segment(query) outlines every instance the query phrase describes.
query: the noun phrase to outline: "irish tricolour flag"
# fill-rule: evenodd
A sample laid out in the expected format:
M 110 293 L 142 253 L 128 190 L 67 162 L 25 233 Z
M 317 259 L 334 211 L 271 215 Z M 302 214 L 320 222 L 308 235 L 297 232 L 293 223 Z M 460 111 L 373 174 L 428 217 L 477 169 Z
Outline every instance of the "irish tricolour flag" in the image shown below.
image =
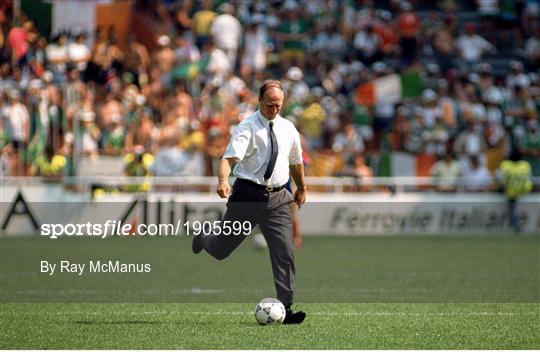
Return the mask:
M 380 77 L 370 82 L 360 85 L 356 90 L 356 104 L 371 106 L 382 102 L 391 104 L 396 103 L 403 99 L 416 97 L 420 96 L 422 89 L 420 77 L 418 72 L 407 72 L 399 74 L 392 74 Z

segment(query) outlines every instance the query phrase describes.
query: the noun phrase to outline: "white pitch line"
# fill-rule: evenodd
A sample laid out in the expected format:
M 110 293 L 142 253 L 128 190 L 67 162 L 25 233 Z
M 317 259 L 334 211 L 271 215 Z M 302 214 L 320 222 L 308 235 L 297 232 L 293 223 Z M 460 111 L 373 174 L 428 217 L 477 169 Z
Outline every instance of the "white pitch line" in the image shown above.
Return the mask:
M 422 313 L 390 312 L 384 312 L 308 312 L 309 315 L 318 316 L 419 316 L 417 317 L 428 316 L 434 317 L 441 316 L 499 316 L 524 316 L 533 315 L 540 316 L 540 313 L 534 312 L 522 312 L 518 313 L 514 312 L 466 312 L 430 313 Z M 208 312 L 194 311 L 178 312 L 162 311 L 120 312 L 101 312 L 91 311 L 87 312 L 77 311 L 73 312 L 53 312 L 54 315 L 117 315 L 180 315 L 184 314 L 191 315 L 203 315 L 207 316 L 220 315 L 250 315 L 255 314 L 252 312 L 245 312 L 235 311 L 231 312 L 223 311 Z M 17 315 L 41 315 L 41 312 L 17 312 Z

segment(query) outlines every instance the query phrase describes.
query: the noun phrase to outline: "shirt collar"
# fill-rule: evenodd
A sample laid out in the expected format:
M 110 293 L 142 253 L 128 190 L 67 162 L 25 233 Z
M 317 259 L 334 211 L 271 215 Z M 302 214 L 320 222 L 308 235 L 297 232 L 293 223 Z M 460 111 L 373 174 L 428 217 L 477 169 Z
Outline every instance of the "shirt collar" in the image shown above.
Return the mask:
M 269 127 L 270 120 L 266 119 L 262 114 L 259 109 L 258 111 L 257 109 L 257 117 L 262 124 L 266 127 Z M 272 121 L 274 122 L 274 126 L 281 118 L 282 117 L 278 114 Z

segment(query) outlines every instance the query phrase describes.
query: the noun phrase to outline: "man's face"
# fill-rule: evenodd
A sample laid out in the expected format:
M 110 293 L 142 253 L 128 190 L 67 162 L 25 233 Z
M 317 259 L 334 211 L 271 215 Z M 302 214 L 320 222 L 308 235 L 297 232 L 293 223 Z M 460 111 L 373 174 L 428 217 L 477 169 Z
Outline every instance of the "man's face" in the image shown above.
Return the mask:
M 259 98 L 260 110 L 263 116 L 269 120 L 273 120 L 277 115 L 281 109 L 283 102 L 284 96 L 282 91 L 279 88 L 271 87 L 267 90 L 266 90 L 263 97 Z

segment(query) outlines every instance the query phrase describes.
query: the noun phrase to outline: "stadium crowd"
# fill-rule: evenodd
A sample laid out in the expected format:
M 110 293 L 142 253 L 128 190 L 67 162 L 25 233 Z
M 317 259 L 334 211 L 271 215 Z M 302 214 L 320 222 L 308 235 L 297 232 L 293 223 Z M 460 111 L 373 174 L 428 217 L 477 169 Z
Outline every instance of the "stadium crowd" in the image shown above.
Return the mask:
M 309 176 L 401 176 L 395 160 L 412 160 L 418 176 L 470 177 L 466 190 L 491 190 L 491 179 L 502 161 L 516 149 L 532 164 L 534 176 L 540 176 L 540 82 L 538 72 L 540 61 L 540 3 L 531 0 L 519 1 L 395 1 L 347 0 L 293 1 L 185 1 L 133 1 L 132 10 L 163 24 L 167 30 L 157 35 L 155 45 L 144 45 L 133 35 L 125 44 L 116 38 L 114 28 L 97 28 L 93 45 L 89 47 L 87 33 L 56 32 L 50 39 L 40 34 L 30 20 L 12 14 L 13 8 L 0 8 L 0 69 L 1 159 L 3 175 L 76 175 L 78 158 L 123 157 L 127 175 L 188 176 L 213 175 L 233 127 L 257 108 L 257 87 L 266 78 L 281 78 L 287 93 L 282 115 L 294 122 L 303 136 L 304 158 Z M 396 73 L 419 78 L 412 94 L 396 101 L 383 98 L 364 104 L 358 88 L 372 82 L 381 82 Z M 456 185 L 447 180 L 437 186 L 440 190 L 453 191 Z

